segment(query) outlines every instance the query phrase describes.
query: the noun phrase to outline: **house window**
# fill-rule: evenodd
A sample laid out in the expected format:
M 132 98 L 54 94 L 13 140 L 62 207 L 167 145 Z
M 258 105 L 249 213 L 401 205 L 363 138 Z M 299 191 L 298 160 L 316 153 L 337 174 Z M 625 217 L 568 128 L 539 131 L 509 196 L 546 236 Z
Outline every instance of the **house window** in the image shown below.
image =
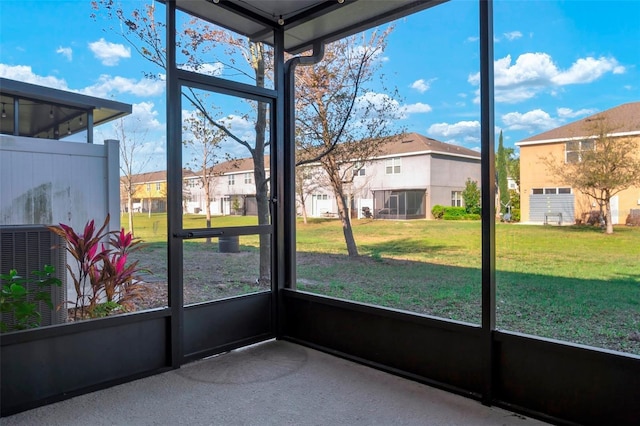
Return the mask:
M 536 194 L 540 195 L 541 194 L 551 195 L 564 194 L 571 194 L 571 188 L 564 187 L 562 188 L 558 188 L 555 187 L 551 188 L 533 188 L 532 190 L 532 194 Z
M 565 143 L 565 163 L 576 163 L 581 161 L 583 153 L 587 151 L 593 151 L 595 148 L 595 142 L 592 140 L 586 140 L 582 141 L 570 141 Z
M 245 173 L 244 176 L 244 183 L 247 184 L 251 184 L 252 182 L 252 173 Z
M 399 158 L 390 158 L 392 159 L 387 159 L 385 163 L 386 174 L 400 174 L 401 172 L 401 159 Z
M 228 178 L 228 185 L 231 186 L 235 185 L 235 175 L 229 175 Z
M 353 176 L 365 176 L 365 169 L 364 164 L 360 163 L 355 163 L 354 166 L 353 172 Z
M 462 205 L 462 191 L 452 191 L 451 194 L 451 205 L 455 207 L 461 207 Z
M 156 183 L 156 191 L 160 191 L 161 187 L 161 183 L 157 182 L 159 183 Z
M 146 190 L 147 192 L 151 192 L 151 186 L 149 182 L 147 185 L 146 183 Z

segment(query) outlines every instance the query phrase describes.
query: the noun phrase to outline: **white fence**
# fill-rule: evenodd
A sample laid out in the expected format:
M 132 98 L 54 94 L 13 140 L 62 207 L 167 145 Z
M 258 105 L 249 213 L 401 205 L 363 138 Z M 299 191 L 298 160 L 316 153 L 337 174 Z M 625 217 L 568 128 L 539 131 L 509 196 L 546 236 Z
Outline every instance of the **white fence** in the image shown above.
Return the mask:
M 0 135 L 0 225 L 35 224 L 67 224 L 80 231 L 88 219 L 94 219 L 99 227 L 108 212 L 111 216 L 110 229 L 115 230 L 120 228 L 119 207 L 119 142 L 114 140 L 107 140 L 104 145 L 55 141 L 6 135 Z

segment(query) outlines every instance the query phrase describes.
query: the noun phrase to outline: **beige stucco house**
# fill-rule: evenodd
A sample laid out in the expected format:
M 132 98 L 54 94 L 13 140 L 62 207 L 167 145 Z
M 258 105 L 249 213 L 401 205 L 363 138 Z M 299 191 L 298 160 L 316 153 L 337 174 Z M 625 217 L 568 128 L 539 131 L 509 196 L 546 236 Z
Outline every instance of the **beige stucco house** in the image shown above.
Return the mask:
M 593 134 L 594 124 L 603 119 L 610 131 L 607 136 L 618 138 L 630 138 L 636 141 L 638 146 L 636 153 L 640 156 L 640 101 L 621 105 L 520 141 L 515 145 L 520 148 L 521 216 L 523 222 L 542 223 L 548 221 L 556 223 L 571 224 L 585 220 L 591 212 L 599 209 L 595 201 L 574 188 L 567 182 L 562 181 L 549 171 L 543 159 L 552 158 L 568 163 L 580 160 L 581 152 L 592 149 L 596 138 Z M 631 187 L 620 192 L 611 199 L 612 224 L 624 224 L 632 209 L 640 209 L 640 181 Z

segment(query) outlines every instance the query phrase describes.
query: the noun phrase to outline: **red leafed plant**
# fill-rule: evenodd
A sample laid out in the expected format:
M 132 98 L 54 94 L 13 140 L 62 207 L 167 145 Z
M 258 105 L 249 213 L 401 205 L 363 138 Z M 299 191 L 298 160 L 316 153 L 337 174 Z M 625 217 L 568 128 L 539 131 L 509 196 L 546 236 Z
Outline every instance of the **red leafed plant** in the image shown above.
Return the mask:
M 66 250 L 75 260 L 74 264 L 67 263 L 66 267 L 72 277 L 76 293 L 76 300 L 67 302 L 75 306 L 73 319 L 93 318 L 107 315 L 112 312 L 118 310 L 127 312 L 135 309 L 135 301 L 142 298 L 146 289 L 136 278 L 135 274 L 140 271 L 137 260 L 127 265 L 128 254 L 137 249 L 142 241 L 134 238 L 130 233 L 125 233 L 124 229 L 117 231 L 106 231 L 111 216 L 107 215 L 103 225 L 96 231 L 94 220 L 87 221 L 82 234 L 78 234 L 69 226 L 62 224 L 58 226 L 49 226 L 50 230 L 63 238 L 66 242 Z

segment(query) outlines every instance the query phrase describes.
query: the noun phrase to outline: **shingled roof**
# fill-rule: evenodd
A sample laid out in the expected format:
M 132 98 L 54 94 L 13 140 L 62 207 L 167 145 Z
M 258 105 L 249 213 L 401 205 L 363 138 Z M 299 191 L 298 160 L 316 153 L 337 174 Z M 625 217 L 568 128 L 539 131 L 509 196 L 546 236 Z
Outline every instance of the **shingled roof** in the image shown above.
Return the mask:
M 615 134 L 627 135 L 630 134 L 640 134 L 640 102 L 633 102 L 620 105 L 616 107 L 592 115 L 585 118 L 530 137 L 515 144 L 518 145 L 531 145 L 539 143 L 552 143 L 574 138 L 580 138 L 592 136 L 595 120 L 606 120 L 608 124 Z
M 434 154 L 462 157 L 476 159 L 480 160 L 481 156 L 479 152 L 460 146 L 446 143 L 415 133 L 408 133 L 393 137 L 381 146 L 380 153 L 373 158 L 380 158 L 409 155 Z M 216 175 L 245 173 L 253 171 L 253 158 L 241 158 L 222 162 L 213 166 L 213 173 Z M 133 183 L 139 184 L 140 183 L 161 182 L 166 180 L 166 171 L 155 171 L 146 173 L 139 174 L 132 177 Z M 183 178 L 198 177 L 198 172 L 194 172 L 190 170 L 183 170 Z M 267 169 L 269 169 L 270 159 L 269 155 L 265 155 L 265 164 Z
M 376 155 L 376 158 L 406 154 L 438 154 L 471 157 L 480 159 L 481 155 L 479 152 L 457 145 L 449 144 L 415 133 L 408 133 L 393 138 L 382 146 L 380 154 Z

